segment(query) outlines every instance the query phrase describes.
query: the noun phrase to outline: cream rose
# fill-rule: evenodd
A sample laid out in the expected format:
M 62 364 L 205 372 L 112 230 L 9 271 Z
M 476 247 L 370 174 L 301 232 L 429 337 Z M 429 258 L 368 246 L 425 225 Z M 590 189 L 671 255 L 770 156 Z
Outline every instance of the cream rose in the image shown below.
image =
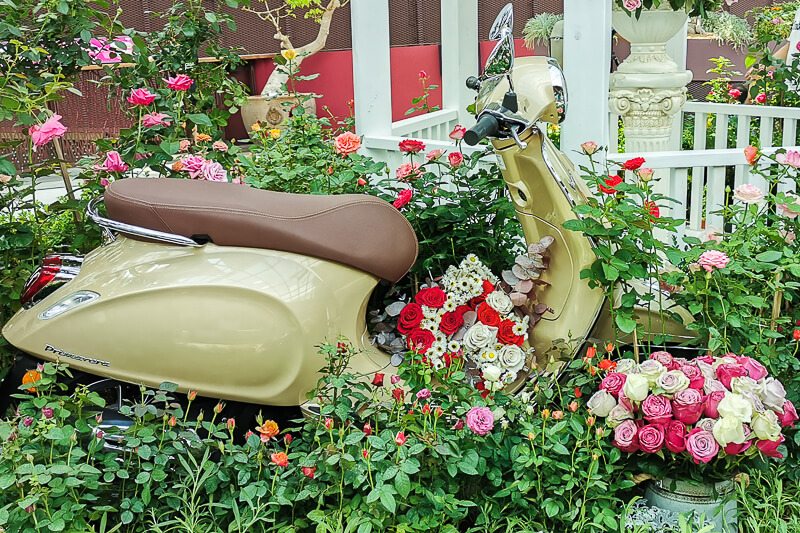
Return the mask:
M 656 386 L 664 390 L 664 393 L 668 395 L 673 395 L 677 392 L 688 388 L 690 383 L 689 378 L 682 372 L 678 370 L 672 370 L 664 373 L 659 376 L 656 381 Z
M 486 298 L 486 303 L 502 315 L 510 313 L 513 309 L 514 305 L 509 296 L 507 296 L 503 291 L 492 291 Z
M 712 432 L 713 436 L 721 447 L 724 447 L 731 443 L 740 444 L 744 443 L 745 439 L 743 424 L 737 419 L 733 417 L 727 417 L 723 416 L 715 422 Z
M 780 381 L 773 377 L 767 377 L 762 382 L 762 388 L 760 396 L 762 401 L 766 407 L 777 411 L 782 410 L 786 400 L 786 392 Z
M 768 410 L 762 413 L 754 413 L 750 427 L 757 438 L 764 440 L 770 440 L 774 441 L 780 439 L 781 425 L 775 412 Z
M 463 341 L 464 346 L 470 351 L 476 351 L 482 348 L 493 346 L 496 341 L 497 328 L 488 326 L 481 323 L 476 323 L 468 329 L 464 336 Z
M 720 417 L 732 417 L 743 423 L 750 423 L 752 418 L 753 408 L 750 402 L 739 394 L 731 392 L 726 394 L 724 398 L 719 403 L 717 409 Z
M 495 365 L 485 365 L 482 369 L 483 379 L 487 381 L 499 381 L 500 377 L 503 372 L 502 369 Z
M 607 426 L 613 429 L 626 420 L 633 419 L 633 413 L 624 406 L 619 404 L 612 408 L 605 421 Z
M 639 364 L 638 368 L 641 375 L 647 378 L 648 381 L 651 385 L 656 383 L 660 375 L 666 372 L 666 369 L 663 364 L 656 360 L 652 359 L 649 359 Z
M 762 387 L 757 381 L 749 377 L 737 377 L 739 376 L 731 378 L 731 390 L 736 393 L 743 394 L 749 393 L 760 394 Z
M 758 203 L 764 199 L 764 193 L 756 186 L 752 184 L 743 184 L 736 188 L 733 195 L 734 199 L 746 204 L 753 204 Z
M 616 363 L 617 365 L 614 372 L 625 374 L 633 373 L 635 370 L 638 372 L 637 367 L 637 363 L 632 359 L 622 359 Z
M 627 398 L 633 401 L 641 402 L 646 398 L 649 392 L 649 386 L 650 384 L 647 377 L 642 374 L 629 374 L 623 387 L 623 392 Z
M 499 351 L 499 362 L 510 372 L 514 373 L 519 371 L 524 366 L 525 358 L 525 353 L 522 349 L 515 345 L 504 345 Z
M 602 417 L 607 417 L 613 408 L 617 405 L 617 401 L 614 396 L 606 391 L 601 389 L 594 394 L 587 402 L 587 407 L 592 414 Z

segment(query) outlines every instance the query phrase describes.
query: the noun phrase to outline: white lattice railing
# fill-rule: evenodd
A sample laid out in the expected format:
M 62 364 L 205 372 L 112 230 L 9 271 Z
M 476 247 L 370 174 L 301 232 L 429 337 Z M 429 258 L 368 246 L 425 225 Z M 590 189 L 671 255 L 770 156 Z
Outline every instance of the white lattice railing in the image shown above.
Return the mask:
M 722 228 L 723 222 L 720 216 L 712 213 L 724 206 L 727 186 L 731 190 L 744 183 L 751 183 L 763 189 L 767 186 L 762 178 L 750 172 L 751 168 L 744 157 L 744 148 L 755 141 L 764 153 L 771 154 L 780 147 L 797 149 L 797 123 L 800 118 L 800 108 L 791 108 L 695 102 L 687 102 L 682 111 L 682 136 L 691 142 L 691 149 L 649 153 L 617 153 L 619 117 L 611 115 L 611 139 L 608 157 L 609 161 L 621 163 L 632 157 L 645 157 L 647 167 L 655 169 L 669 169 L 669 174 L 659 186 L 660 191 L 679 202 L 670 208 L 670 216 L 686 220 L 684 232 L 689 235 L 698 235 L 704 232 L 704 228 Z M 794 191 L 795 183 L 780 184 L 782 191 Z M 759 164 L 768 164 L 769 160 L 762 160 Z

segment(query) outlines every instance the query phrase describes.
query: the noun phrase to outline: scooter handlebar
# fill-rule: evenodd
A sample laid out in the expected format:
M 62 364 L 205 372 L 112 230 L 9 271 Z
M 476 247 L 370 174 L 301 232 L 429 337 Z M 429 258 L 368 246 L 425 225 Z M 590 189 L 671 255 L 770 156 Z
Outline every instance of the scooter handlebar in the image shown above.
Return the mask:
M 493 116 L 488 114 L 484 114 L 473 127 L 466 131 L 463 138 L 466 143 L 471 146 L 477 145 L 479 141 L 490 136 L 496 136 L 499 130 L 499 121 Z

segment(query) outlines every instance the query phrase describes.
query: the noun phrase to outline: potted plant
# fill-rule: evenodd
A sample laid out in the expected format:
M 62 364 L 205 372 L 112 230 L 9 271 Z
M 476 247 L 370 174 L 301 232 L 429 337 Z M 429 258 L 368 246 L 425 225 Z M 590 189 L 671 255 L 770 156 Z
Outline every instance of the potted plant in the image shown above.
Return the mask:
M 299 99 L 287 89 L 287 84 L 293 75 L 296 80 L 302 61 L 323 49 L 327 40 L 333 15 L 336 10 L 346 5 L 349 0 L 330 0 L 326 3 L 321 0 L 287 0 L 277 3 L 271 0 L 259 0 L 264 5 L 261 10 L 250 7 L 243 8 L 255 14 L 273 26 L 275 31 L 273 37 L 280 42 L 281 54 L 275 57 L 276 66 L 259 95 L 248 97 L 248 103 L 242 107 L 242 117 L 246 127 L 261 121 L 272 127 L 282 124 L 287 117 L 291 106 L 300 103 L 307 112 L 316 113 L 315 101 L 312 97 Z M 320 27 L 315 40 L 296 49 L 282 23 L 288 18 L 295 18 L 300 9 L 306 9 L 304 17 L 314 19 Z

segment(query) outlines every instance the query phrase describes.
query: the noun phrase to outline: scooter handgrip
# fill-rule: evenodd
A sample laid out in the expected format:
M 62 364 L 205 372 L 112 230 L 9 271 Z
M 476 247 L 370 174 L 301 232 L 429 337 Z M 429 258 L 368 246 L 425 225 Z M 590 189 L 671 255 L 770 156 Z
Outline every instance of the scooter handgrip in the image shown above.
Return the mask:
M 466 131 L 463 138 L 466 143 L 471 146 L 478 144 L 479 141 L 490 136 L 496 136 L 499 130 L 499 122 L 494 116 L 486 114 L 488 115 L 483 115 L 473 127 Z

